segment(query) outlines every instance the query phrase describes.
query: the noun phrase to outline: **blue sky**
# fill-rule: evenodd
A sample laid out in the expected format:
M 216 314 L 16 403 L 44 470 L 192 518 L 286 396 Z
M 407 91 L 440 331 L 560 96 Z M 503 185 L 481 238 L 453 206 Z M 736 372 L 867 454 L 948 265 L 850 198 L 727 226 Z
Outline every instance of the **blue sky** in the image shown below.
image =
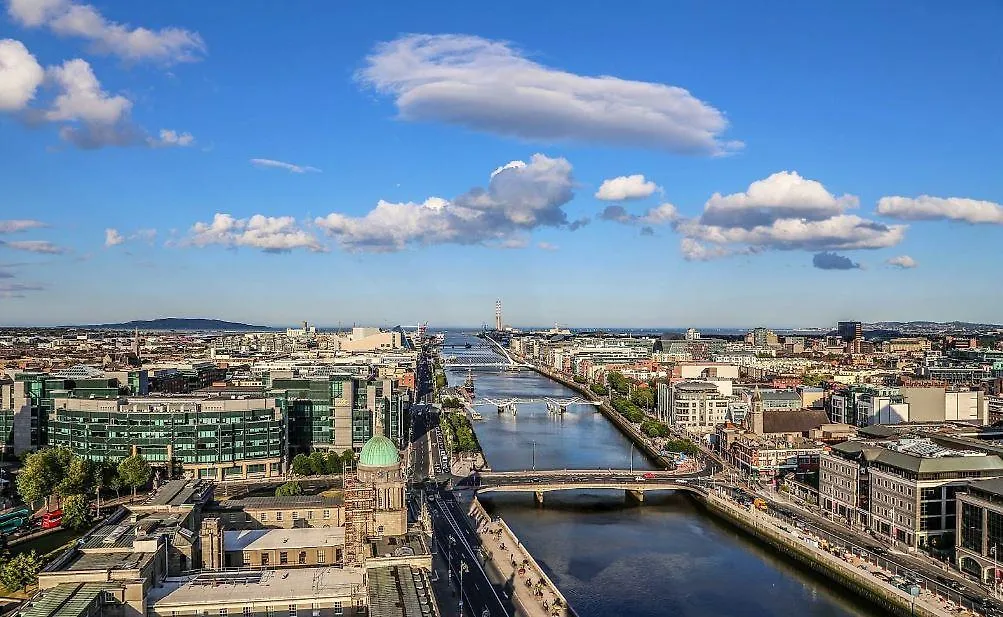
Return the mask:
M 0 324 L 88 323 L 168 316 L 212 317 L 265 324 L 320 323 L 475 325 L 492 321 L 494 299 L 502 298 L 509 323 L 656 326 L 826 325 L 843 318 L 1001 321 L 995 256 L 1003 236 L 1003 180 L 999 156 L 1003 50 L 997 38 L 1003 7 L 994 2 L 705 3 L 564 3 L 509 2 L 489 9 L 467 2 L 369 7 L 307 2 L 122 3 L 63 0 L 0 0 L 0 170 Z

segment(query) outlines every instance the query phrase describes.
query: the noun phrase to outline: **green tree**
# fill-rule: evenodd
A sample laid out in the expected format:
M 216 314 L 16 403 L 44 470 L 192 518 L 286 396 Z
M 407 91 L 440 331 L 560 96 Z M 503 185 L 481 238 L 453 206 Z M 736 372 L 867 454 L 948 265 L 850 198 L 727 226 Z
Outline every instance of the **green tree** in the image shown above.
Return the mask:
M 56 489 L 64 479 L 67 468 L 63 466 L 63 459 L 58 450 L 53 448 L 40 450 L 30 454 L 25 458 L 24 463 L 16 478 L 16 484 L 18 492 L 25 503 L 31 504 L 41 499 L 45 499 L 48 506 L 49 497 L 56 492 Z
M 605 396 L 608 392 L 607 388 L 601 384 L 597 383 L 593 383 L 590 387 L 591 391 L 595 394 L 601 396 Z
M 456 397 L 446 397 L 442 399 L 442 407 L 445 409 L 454 409 L 462 407 L 462 402 Z
M 631 396 L 631 402 L 638 407 L 645 409 L 649 409 L 653 408 L 655 400 L 654 393 L 650 387 L 648 388 L 639 388 L 635 390 Z
M 816 387 L 823 386 L 827 380 L 828 376 L 820 374 L 806 374 L 802 379 L 802 385 L 809 387 Z
M 343 470 L 347 470 L 354 467 L 355 461 L 355 452 L 351 449 L 347 449 L 342 452 L 341 457 L 343 464 Z
M 300 453 L 294 457 L 291 463 L 291 471 L 293 475 L 308 476 L 313 474 L 313 467 L 311 463 L 310 458 L 308 455 Z
M 96 467 L 91 461 L 75 456 L 73 456 L 69 461 L 68 467 L 61 481 L 54 491 L 61 499 L 71 495 L 76 495 L 85 494 L 91 492 L 95 484 L 95 471 Z
M 608 380 L 611 387 L 617 392 L 624 395 L 628 394 L 630 391 L 630 381 L 620 373 L 613 371 L 608 376 Z
M 275 496 L 278 497 L 302 495 L 303 493 L 303 488 L 298 482 L 290 481 L 276 488 L 275 492 Z
M 116 493 L 116 498 L 120 497 L 121 490 L 124 486 L 121 478 L 118 474 L 116 469 L 116 473 L 109 479 L 108 484 L 108 488 L 112 490 Z
M 62 503 L 62 525 L 67 528 L 74 530 L 82 530 L 88 527 L 91 522 L 90 505 L 89 499 L 83 494 L 72 494 L 63 498 Z
M 319 451 L 314 451 L 309 456 L 309 462 L 313 475 L 324 475 L 328 473 L 327 459 L 323 453 Z
M 327 462 L 327 466 L 329 473 L 341 473 L 344 467 L 344 463 L 340 455 L 333 451 L 329 451 L 326 456 Z
M 34 550 L 27 553 L 20 553 L 4 563 L 0 569 L 0 582 L 8 591 L 15 592 L 23 590 L 36 581 L 38 572 L 43 562 Z
M 122 481 L 123 485 L 132 488 L 133 498 L 135 498 L 138 487 L 143 487 L 149 482 L 152 475 L 152 470 L 150 465 L 142 456 L 137 454 L 122 460 L 118 466 L 118 474 Z

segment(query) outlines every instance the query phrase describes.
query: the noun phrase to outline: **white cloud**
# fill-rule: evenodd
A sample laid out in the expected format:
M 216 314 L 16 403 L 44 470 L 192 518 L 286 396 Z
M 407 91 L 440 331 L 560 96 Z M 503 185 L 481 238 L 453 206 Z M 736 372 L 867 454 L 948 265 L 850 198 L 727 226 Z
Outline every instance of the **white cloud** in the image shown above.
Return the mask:
M 448 243 L 502 246 L 520 234 L 542 226 L 559 227 L 577 227 L 584 223 L 569 223 L 564 207 L 573 197 L 572 165 L 566 160 L 535 153 L 528 164 L 509 164 L 492 174 L 486 188 L 475 188 L 452 200 L 432 197 L 421 203 L 393 203 L 380 200 L 374 209 L 359 218 L 335 212 L 315 220 L 316 224 L 338 239 L 344 249 L 365 251 L 397 251 L 412 245 L 426 245 Z
M 42 228 L 47 226 L 46 224 L 40 221 L 31 219 L 10 219 L 6 220 L 0 220 L 0 233 L 13 233 L 33 229 Z
M 446 122 L 481 131 L 539 141 L 573 141 L 647 147 L 689 154 L 722 154 L 741 148 L 740 142 L 722 142 L 721 135 L 729 125 L 723 113 L 678 87 L 663 84 L 626 80 L 610 76 L 584 76 L 544 66 L 525 57 L 508 43 L 463 35 L 433 35 L 413 34 L 379 45 L 358 74 L 359 81 L 393 97 L 401 117 L 406 120 Z
M 309 166 L 302 166 L 276 160 L 259 158 L 254 158 L 249 160 L 253 166 L 264 168 L 273 168 L 282 169 L 294 173 L 301 174 L 309 172 L 322 172 L 317 168 Z
M 857 207 L 859 203 L 858 198 L 852 195 L 834 196 L 817 181 L 803 178 L 796 172 L 781 171 L 750 184 L 746 192 L 723 195 L 716 193 L 707 201 L 701 219 L 702 224 L 749 228 L 761 225 L 767 225 L 779 219 L 792 219 L 799 218 L 813 221 L 822 220 Z
M 621 176 L 603 181 L 595 195 L 597 199 L 605 201 L 622 201 L 649 197 L 660 188 L 652 181 L 647 181 L 642 173 L 628 176 Z
M 537 247 L 542 250 L 550 251 L 554 251 L 558 250 L 558 246 L 554 244 L 549 242 L 542 241 L 537 243 Z
M 736 254 L 746 254 L 769 250 L 802 250 L 816 253 L 837 250 L 872 249 L 895 246 L 903 240 L 906 227 L 902 225 L 888 225 L 847 213 L 848 209 L 857 207 L 859 200 L 853 195 L 834 196 L 821 183 L 803 178 L 795 172 L 779 172 L 750 185 L 748 191 L 724 196 L 716 192 L 707 202 L 700 217 L 688 219 L 679 218 L 673 223 L 676 230 L 691 241 L 716 245 L 721 250 L 699 249 L 695 244 L 683 249 L 685 258 L 687 250 L 695 256 L 686 258 L 705 259 Z
M 97 124 L 112 125 L 121 121 L 131 111 L 132 103 L 124 96 L 111 96 L 103 90 L 89 64 L 80 58 L 64 62 L 60 67 L 49 67 L 48 72 L 49 78 L 61 89 L 61 93 L 54 99 L 52 108 L 46 114 L 46 119 L 53 121 L 78 121 Z
M 974 224 L 1003 224 L 1003 205 L 988 201 L 965 198 L 942 198 L 923 195 L 915 198 L 896 196 L 883 197 L 878 201 L 877 212 L 882 215 L 903 220 L 934 220 L 943 219 L 967 222 Z
M 34 97 L 37 90 L 45 78 L 45 72 L 36 59 L 20 41 L 9 39 L 1 39 L 0 44 L 0 111 L 18 111 L 24 109 Z
M 107 228 L 105 231 L 105 239 L 104 243 L 106 247 L 110 247 L 117 246 L 125 242 L 125 238 L 120 233 L 117 229 L 111 228 Z
M 67 0 L 8 0 L 8 13 L 13 20 L 28 28 L 46 26 L 58 35 L 79 37 L 91 41 L 96 52 L 112 54 L 129 61 L 150 60 L 167 64 L 198 60 L 205 52 L 205 44 L 197 33 L 174 27 L 163 28 L 156 31 L 141 27 L 132 27 L 109 21 L 92 6 Z
M 897 256 L 888 259 L 886 263 L 892 266 L 902 269 L 911 269 L 918 266 L 918 261 L 907 255 L 903 255 Z
M 506 164 L 495 169 L 490 175 L 491 179 L 499 173 L 507 169 L 520 168 L 525 167 L 525 162 L 519 160 L 515 160 Z
M 41 291 L 44 289 L 42 286 L 29 284 L 17 283 L 0 283 L 0 299 L 4 299 L 21 298 L 25 297 L 23 292 Z
M 38 79 L 38 71 L 42 70 L 30 52 L 18 41 L 4 40 L 0 42 L 0 111 L 23 112 L 26 119 L 33 122 L 50 122 L 60 124 L 58 133 L 63 140 L 79 148 L 90 149 L 108 146 L 130 146 L 145 145 L 149 147 L 188 146 L 195 141 L 190 133 L 162 130 L 159 138 L 149 137 L 143 129 L 135 125 L 131 118 L 132 101 L 121 95 L 112 95 L 104 90 L 88 62 L 81 59 L 68 60 L 57 66 L 51 66 L 42 72 L 44 82 Z M 40 83 L 45 83 L 57 92 L 46 109 L 28 108 Z
M 191 133 L 185 132 L 179 132 L 167 129 L 161 129 L 159 133 L 159 138 L 147 137 L 147 143 L 152 147 L 187 147 L 195 144 L 195 138 Z
M 29 252 L 44 254 L 63 254 L 67 250 L 48 241 L 33 240 L 13 241 L 4 241 L 0 240 L 0 248 L 7 248 Z
M 326 250 L 314 235 L 301 228 L 292 216 L 271 217 L 256 214 L 246 219 L 238 219 L 227 213 L 216 213 L 211 223 L 198 222 L 191 228 L 191 238 L 185 243 L 199 247 L 218 245 L 229 247 L 249 247 L 272 253 L 286 252 L 301 248 L 316 252 L 322 252 Z
M 684 259 L 688 261 L 708 261 L 732 254 L 728 249 L 718 246 L 708 246 L 691 238 L 683 237 L 680 242 L 680 250 Z

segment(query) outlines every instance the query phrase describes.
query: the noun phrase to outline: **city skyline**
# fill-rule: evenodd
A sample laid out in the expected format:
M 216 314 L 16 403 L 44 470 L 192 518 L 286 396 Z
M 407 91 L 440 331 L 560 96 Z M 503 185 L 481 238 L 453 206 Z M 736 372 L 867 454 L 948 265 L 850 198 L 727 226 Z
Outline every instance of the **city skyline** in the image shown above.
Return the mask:
M 492 322 L 492 302 L 502 297 L 510 325 L 674 327 L 823 327 L 843 319 L 994 322 L 1003 296 L 984 282 L 995 272 L 983 249 L 1001 241 L 1003 183 L 991 145 L 1003 134 L 992 113 L 1001 92 L 992 28 L 1003 12 L 997 4 L 809 7 L 792 3 L 765 14 L 740 3 L 653 5 L 612 15 L 601 7 L 534 8 L 517 3 L 485 20 L 482 9 L 359 8 L 350 14 L 336 7 L 296 5 L 184 7 L 6 0 L 0 6 L 0 132 L 8 146 L 0 154 L 7 179 L 0 212 L 0 325 L 70 325 L 185 315 L 268 325 L 297 323 L 391 325 L 428 321 L 473 326 Z M 594 45 L 615 32 L 632 33 L 610 45 Z

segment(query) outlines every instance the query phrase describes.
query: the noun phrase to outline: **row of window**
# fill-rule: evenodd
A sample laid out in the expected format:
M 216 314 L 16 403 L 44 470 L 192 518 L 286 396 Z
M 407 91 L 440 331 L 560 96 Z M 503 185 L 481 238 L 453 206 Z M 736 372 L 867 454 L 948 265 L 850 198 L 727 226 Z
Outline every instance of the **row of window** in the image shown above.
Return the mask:
M 287 613 L 288 617 L 300 617 L 300 610 L 298 604 L 289 604 L 287 607 Z M 338 615 L 344 615 L 343 603 L 339 600 L 332 603 L 333 614 Z M 280 613 L 271 606 L 264 606 L 264 617 L 277 617 Z M 254 607 L 248 606 L 243 606 L 241 613 L 242 617 L 251 617 L 254 613 Z M 313 603 L 310 610 L 313 617 L 320 616 L 321 605 L 317 603 Z M 209 617 L 210 613 L 209 610 L 197 610 L 191 613 L 195 617 Z M 229 617 L 229 609 L 224 607 L 218 609 L 218 617 Z M 184 613 L 177 611 L 170 611 L 170 617 L 183 617 Z
M 284 519 L 284 512 L 280 510 L 274 512 L 274 518 L 276 522 L 282 522 Z M 270 514 L 266 511 L 261 511 L 259 517 L 260 523 L 268 522 Z M 322 510 L 322 517 L 325 521 L 331 519 L 332 511 L 329 509 Z M 314 510 L 307 510 L 305 513 L 305 520 L 314 520 Z M 300 520 L 300 511 L 291 511 L 291 520 Z M 237 522 L 238 514 L 230 514 L 230 522 Z

